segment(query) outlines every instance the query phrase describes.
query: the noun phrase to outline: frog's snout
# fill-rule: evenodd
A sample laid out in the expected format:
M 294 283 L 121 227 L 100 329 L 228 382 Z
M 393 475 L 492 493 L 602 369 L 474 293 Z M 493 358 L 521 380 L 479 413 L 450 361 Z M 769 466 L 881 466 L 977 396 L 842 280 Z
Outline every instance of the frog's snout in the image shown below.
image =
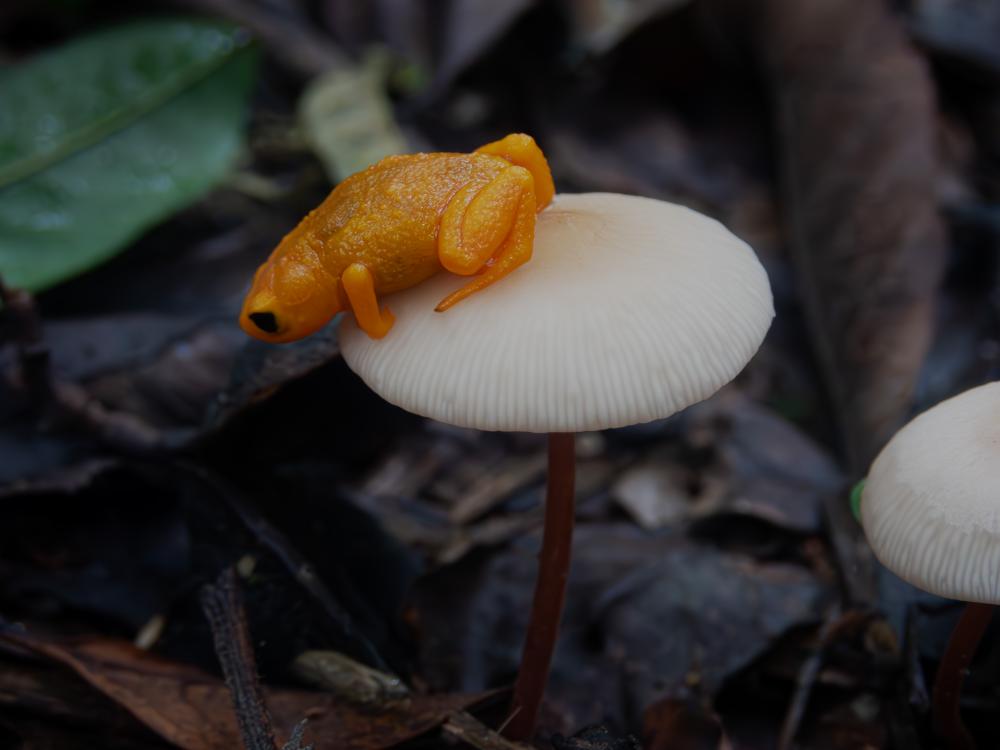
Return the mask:
M 268 334 L 275 334 L 279 332 L 279 326 L 277 318 L 273 312 L 267 311 L 252 312 L 248 316 L 249 320 L 261 331 Z
M 272 342 L 288 328 L 290 321 L 286 311 L 269 288 L 261 288 L 255 282 L 255 288 L 251 290 L 244 301 L 239 320 L 241 328 L 250 336 L 267 341 Z
M 242 329 L 249 335 L 255 338 L 270 342 L 274 342 L 287 331 L 289 320 L 284 316 L 279 316 L 265 299 L 262 304 L 251 301 L 245 305 L 239 321 Z
M 286 343 L 298 340 L 322 328 L 342 308 L 337 282 L 318 265 L 304 262 L 294 252 L 289 251 L 267 261 L 258 272 L 243 304 L 239 320 L 243 330 L 252 337 L 271 343 Z

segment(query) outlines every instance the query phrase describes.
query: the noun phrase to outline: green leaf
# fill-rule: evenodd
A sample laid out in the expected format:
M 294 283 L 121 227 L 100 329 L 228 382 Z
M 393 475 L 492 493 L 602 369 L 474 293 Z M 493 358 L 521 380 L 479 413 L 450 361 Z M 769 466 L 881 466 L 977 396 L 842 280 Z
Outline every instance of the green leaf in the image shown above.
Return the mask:
M 853 487 L 851 491 L 849 500 L 852 513 L 857 521 L 861 523 L 861 506 L 866 479 L 860 479 Z
M 147 228 L 196 200 L 224 177 L 242 148 L 246 103 L 255 78 L 256 56 L 245 33 L 232 27 L 197 21 L 174 20 L 136 23 L 87 36 L 13 68 L 0 71 L 0 274 L 8 284 L 38 292 L 97 264 L 123 249 Z

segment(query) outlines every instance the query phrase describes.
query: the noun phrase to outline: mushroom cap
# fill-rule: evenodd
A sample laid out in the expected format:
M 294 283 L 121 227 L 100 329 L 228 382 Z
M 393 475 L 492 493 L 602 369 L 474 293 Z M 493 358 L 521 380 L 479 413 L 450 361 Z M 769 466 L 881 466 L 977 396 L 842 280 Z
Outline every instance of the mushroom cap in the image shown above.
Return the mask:
M 751 249 L 716 221 L 681 206 L 647 198 L 596 193 L 558 196 L 538 217 L 532 260 L 444 313 L 433 311 L 438 302 L 469 279 L 444 273 L 386 299 L 397 320 L 392 330 L 381 341 L 368 338 L 347 315 L 340 328 L 341 351 L 348 365 L 380 396 L 405 409 L 449 424 L 486 430 L 541 432 L 570 432 L 618 427 L 663 418 L 707 397 L 735 377 L 757 350 L 774 316 L 768 277 Z
M 989 383 L 942 402 L 911 421 L 895 435 L 874 460 L 862 493 L 861 520 L 868 540 L 877 558 L 901 578 L 933 594 L 965 601 L 1000 604 L 1000 383 Z

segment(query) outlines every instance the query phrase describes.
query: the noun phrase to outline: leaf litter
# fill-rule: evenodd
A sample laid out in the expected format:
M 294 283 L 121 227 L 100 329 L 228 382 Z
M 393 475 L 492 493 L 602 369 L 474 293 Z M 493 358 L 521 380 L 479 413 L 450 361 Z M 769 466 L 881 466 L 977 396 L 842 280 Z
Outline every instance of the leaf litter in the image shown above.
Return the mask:
M 302 83 L 334 67 L 350 76 L 373 42 L 393 50 L 386 78 L 364 91 L 410 143 L 460 150 L 512 129 L 528 129 L 541 139 L 562 189 L 621 190 L 665 197 L 708 211 L 752 241 L 772 277 L 780 317 L 762 351 L 734 386 L 702 406 L 667 421 L 580 438 L 577 557 L 563 636 L 543 721 L 543 746 L 586 747 L 878 747 L 927 737 L 918 694 L 923 671 L 933 667 L 951 612 L 880 573 L 881 590 L 864 584 L 864 550 L 846 508 L 845 488 L 889 424 L 932 398 L 995 375 L 996 303 L 995 163 L 993 62 L 981 41 L 989 23 L 972 24 L 955 2 L 910 3 L 895 17 L 873 8 L 816 22 L 816 9 L 774 0 L 748 24 L 745 4 L 635 3 L 561 16 L 545 4 L 511 3 L 480 33 L 461 34 L 473 2 L 422 14 L 385 1 L 355 13 L 347 3 L 325 2 L 316 18 L 219 0 L 186 3 L 261 31 L 268 52 L 250 134 L 272 128 L 279 140 L 253 139 L 243 174 L 278 188 L 262 195 L 223 188 L 143 237 L 130 252 L 37 298 L 52 377 L 79 388 L 104 409 L 180 438 L 140 457 L 83 422 L 65 423 L 25 396 L 18 346 L 0 343 L 0 528 L 0 615 L 27 628 L 3 626 L 0 740 L 74 747 L 95 736 L 107 747 L 156 747 L 150 727 L 180 746 L 238 746 L 235 719 L 195 591 L 229 565 L 242 569 L 249 626 L 279 740 L 307 718 L 304 744 L 498 747 L 503 700 L 472 707 L 469 697 L 509 684 L 516 668 L 541 519 L 543 447 L 537 436 L 480 434 L 429 424 L 378 401 L 338 360 L 335 329 L 292 348 L 245 344 L 229 323 L 253 266 L 327 187 L 320 166 L 290 136 Z M 836 227 L 887 203 L 871 197 L 886 184 L 907 186 L 890 218 L 907 212 L 919 222 L 910 234 L 887 220 L 874 240 L 844 250 Z M 833 68 L 805 48 L 784 46 L 799 34 L 813 35 L 818 49 L 854 33 L 885 67 L 834 57 L 858 90 L 840 98 L 826 88 Z M 899 316 L 912 342 L 905 367 L 887 371 L 878 357 L 850 366 L 857 341 L 888 349 L 886 316 Z M 908 114 L 891 147 L 825 160 L 831 137 L 863 131 L 882 144 L 889 104 Z M 946 192 L 925 155 L 940 107 L 947 108 L 956 156 Z M 971 682 L 970 723 L 989 743 L 991 699 L 986 678 Z M 332 679 L 309 693 L 293 665 L 319 654 Z M 921 256 L 912 244 L 933 234 L 942 200 L 953 240 Z M 887 395 L 843 406 L 841 380 Z M 952 302 L 928 359 L 932 307 L 943 298 Z M 880 268 L 890 268 L 905 294 L 881 300 Z M 786 106 L 812 123 L 812 138 L 800 138 L 782 115 Z M 938 274 L 945 251 L 951 253 L 943 293 Z M 890 624 L 868 610 L 875 602 L 888 608 Z M 824 303 L 835 282 L 842 308 Z M 152 654 L 127 645 L 140 634 Z M 823 339 L 844 357 L 824 356 Z

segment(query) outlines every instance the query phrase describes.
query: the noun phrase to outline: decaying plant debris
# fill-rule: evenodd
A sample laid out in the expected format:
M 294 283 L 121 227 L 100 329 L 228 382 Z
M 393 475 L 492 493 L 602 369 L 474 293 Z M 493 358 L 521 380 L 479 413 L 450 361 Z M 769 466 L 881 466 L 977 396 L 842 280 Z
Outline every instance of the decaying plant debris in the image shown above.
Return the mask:
M 1000 376 L 1000 66 L 997 62 L 997 12 L 988 1 L 917 0 L 895 3 L 700 0 L 620 3 L 460 0 L 449 3 L 213 0 L 48 4 L 14 0 L 0 9 L 0 56 L 11 64 L 86 32 L 148 14 L 198 14 L 235 23 L 255 35 L 263 58 L 249 108 L 248 145 L 221 185 L 135 239 L 115 259 L 33 296 L 6 283 L 0 323 L 0 748 L 236 748 L 332 748 L 519 747 L 499 735 L 530 601 L 542 512 L 545 436 L 472 432 L 429 422 L 386 405 L 340 361 L 335 330 L 280 349 L 245 340 L 234 319 L 252 269 L 359 155 L 409 150 L 467 150 L 509 131 L 529 131 L 545 148 L 560 192 L 624 191 L 685 203 L 717 218 L 754 247 L 768 270 L 779 314 L 761 351 L 738 380 L 709 401 L 666 421 L 578 437 L 578 530 L 568 605 L 537 745 L 548 748 L 931 748 L 927 689 L 959 607 L 915 591 L 877 567 L 846 504 L 848 489 L 900 422 L 944 397 Z M 965 720 L 981 748 L 998 744 L 995 639 L 986 638 L 963 690 Z

